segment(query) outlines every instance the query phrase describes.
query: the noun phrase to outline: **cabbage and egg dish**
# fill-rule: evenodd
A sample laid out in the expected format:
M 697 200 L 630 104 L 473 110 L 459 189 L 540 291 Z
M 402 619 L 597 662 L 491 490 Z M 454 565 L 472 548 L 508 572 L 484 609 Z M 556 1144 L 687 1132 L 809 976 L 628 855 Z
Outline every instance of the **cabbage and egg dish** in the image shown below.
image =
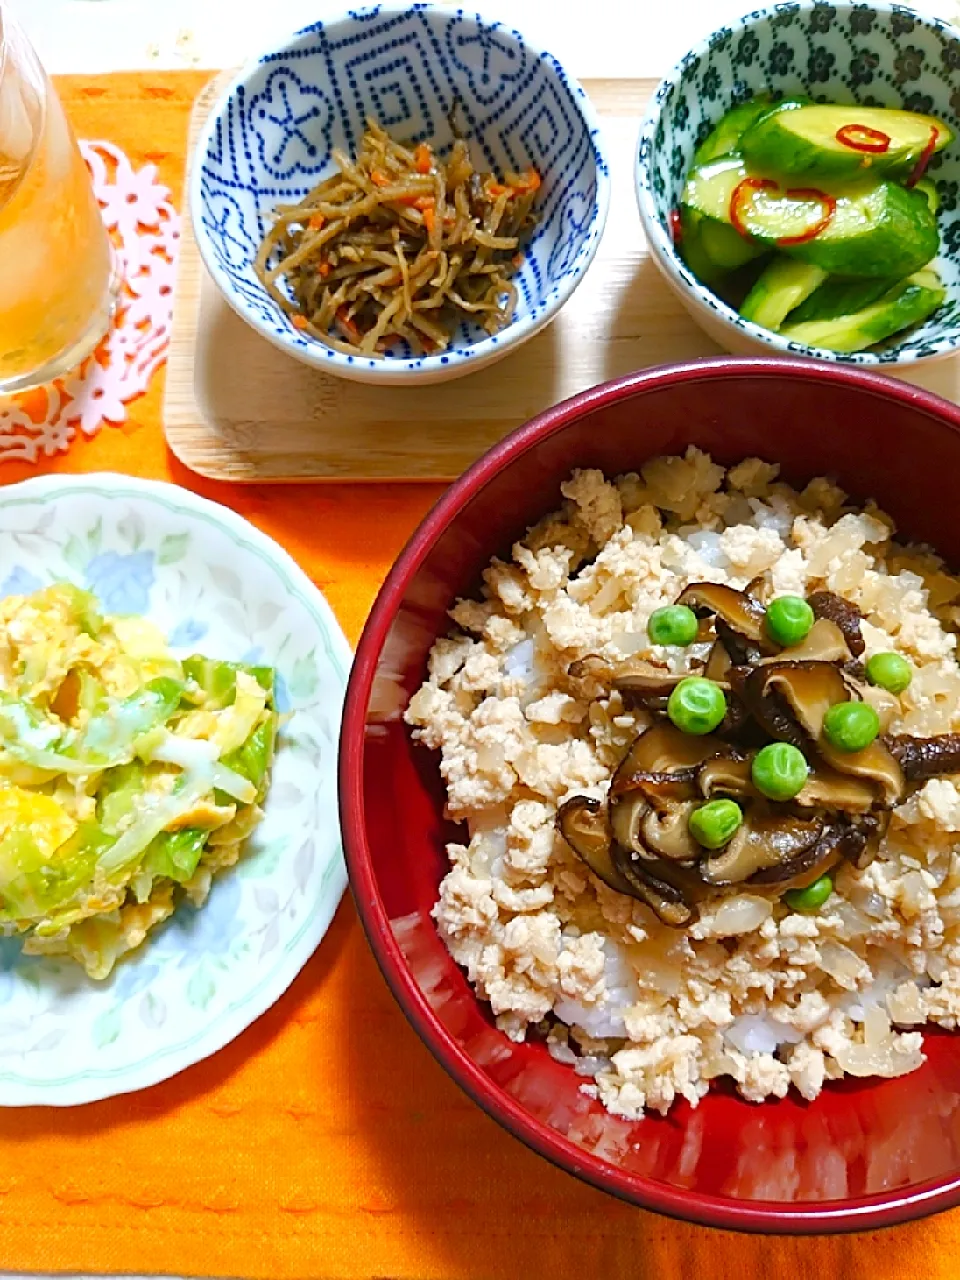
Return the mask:
M 261 816 L 277 732 L 272 669 L 225 662 L 196 655 L 180 661 L 172 655 L 160 630 L 141 616 L 103 616 L 94 596 L 69 584 L 57 584 L 32 593 L 0 599 L 0 933 L 24 936 L 24 953 L 71 956 L 95 979 L 106 978 L 120 956 L 138 946 L 153 927 L 168 917 L 183 897 L 201 906 L 217 870 L 233 865 Z

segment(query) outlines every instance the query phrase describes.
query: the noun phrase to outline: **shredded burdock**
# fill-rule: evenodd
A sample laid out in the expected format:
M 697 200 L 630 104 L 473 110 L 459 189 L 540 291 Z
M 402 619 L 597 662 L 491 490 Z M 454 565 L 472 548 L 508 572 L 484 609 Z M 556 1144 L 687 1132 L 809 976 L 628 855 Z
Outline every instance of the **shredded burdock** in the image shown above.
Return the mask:
M 518 266 L 521 237 L 533 224 L 532 208 L 541 179 L 534 169 L 499 177 L 474 169 L 466 140 L 458 136 L 446 161 L 424 142 L 411 148 L 391 139 L 377 123 L 369 119 L 357 156 L 352 159 L 336 148 L 332 155 L 339 171 L 319 184 L 299 204 L 280 207 L 254 264 L 261 282 L 298 329 L 343 352 L 381 357 L 392 346 L 405 340 L 416 353 L 433 353 L 447 349 L 460 322 L 471 320 L 493 335 L 513 317 L 518 294 L 511 278 Z

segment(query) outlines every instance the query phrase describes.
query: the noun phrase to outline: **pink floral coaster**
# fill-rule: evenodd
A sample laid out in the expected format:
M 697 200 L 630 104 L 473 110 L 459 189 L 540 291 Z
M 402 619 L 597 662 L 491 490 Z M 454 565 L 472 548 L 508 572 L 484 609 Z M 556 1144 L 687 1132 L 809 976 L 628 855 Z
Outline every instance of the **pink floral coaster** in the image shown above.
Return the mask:
M 180 218 L 170 202 L 170 191 L 158 181 L 157 167 L 149 164 L 136 171 L 123 151 L 106 141 L 80 142 L 115 250 L 123 282 L 111 328 L 95 353 L 64 378 L 33 392 L 0 400 L 0 462 L 11 460 L 34 462 L 66 451 L 79 430 L 90 437 L 105 424 L 120 425 L 126 418 L 126 405 L 145 391 L 152 376 L 166 356 L 172 319 L 174 268 L 180 232 Z

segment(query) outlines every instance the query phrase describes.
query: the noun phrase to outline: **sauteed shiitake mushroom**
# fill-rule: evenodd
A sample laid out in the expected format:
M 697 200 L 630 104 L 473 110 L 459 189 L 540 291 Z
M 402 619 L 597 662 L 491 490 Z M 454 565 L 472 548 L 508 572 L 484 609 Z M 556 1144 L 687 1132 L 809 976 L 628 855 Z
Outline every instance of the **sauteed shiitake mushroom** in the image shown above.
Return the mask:
M 960 770 L 960 733 L 921 738 L 885 733 L 900 704 L 895 694 L 867 681 L 860 610 L 831 591 L 816 591 L 804 602 L 785 597 L 775 618 L 753 593 L 723 584 L 697 583 L 687 586 L 675 603 L 697 620 L 696 640 L 711 645 L 706 657 L 681 674 L 636 656 L 617 664 L 593 654 L 572 663 L 567 672 L 573 682 L 589 678 L 651 714 L 652 724 L 635 738 L 615 771 L 605 800 L 575 795 L 560 807 L 557 826 L 569 846 L 607 887 L 646 903 L 665 924 L 684 928 L 696 919 L 700 900 L 734 885 L 777 896 L 812 885 L 842 861 L 862 870 L 877 853 L 893 808 L 903 800 L 907 785 Z M 725 829 L 713 840 L 705 840 L 706 817 L 717 802 L 725 802 Z M 653 643 L 663 643 L 655 629 L 655 614 L 649 629 Z M 678 612 L 673 606 L 669 622 L 676 629 Z

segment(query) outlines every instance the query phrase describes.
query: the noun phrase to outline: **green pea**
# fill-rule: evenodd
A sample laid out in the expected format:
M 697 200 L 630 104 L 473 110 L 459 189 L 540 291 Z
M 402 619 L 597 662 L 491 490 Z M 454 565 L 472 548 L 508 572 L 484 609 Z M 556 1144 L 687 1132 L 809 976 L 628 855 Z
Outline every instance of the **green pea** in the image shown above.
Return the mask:
M 828 742 L 838 750 L 851 753 L 861 751 L 870 746 L 879 733 L 880 725 L 878 714 L 872 706 L 864 702 L 848 701 L 832 705 L 823 718 L 823 732 Z
M 833 883 L 830 875 L 824 875 L 803 888 L 790 890 L 783 895 L 784 902 L 793 910 L 803 912 L 811 912 L 818 911 L 830 896 L 833 890 Z
M 777 801 L 787 801 L 796 796 L 804 787 L 810 769 L 801 750 L 789 743 L 778 742 L 769 744 L 758 751 L 752 762 L 751 774 L 754 785 L 764 796 Z
M 906 659 L 893 652 L 882 652 L 873 655 L 866 663 L 866 674 L 870 683 L 895 694 L 900 694 L 908 687 L 912 679 L 912 666 Z
M 653 612 L 649 619 L 647 629 L 649 638 L 653 644 L 660 645 L 688 646 L 695 640 L 698 632 L 698 621 L 693 611 L 686 606 L 672 605 L 659 608 Z
M 774 641 L 785 647 L 795 646 L 804 640 L 814 624 L 815 616 L 810 605 L 800 597 L 787 595 L 775 599 L 767 606 L 765 620 L 768 633 Z
M 668 699 L 667 712 L 670 719 L 677 728 L 686 733 L 701 735 L 709 733 L 719 726 L 726 714 L 726 700 L 723 692 L 717 684 L 702 677 L 686 677 L 675 686 Z
M 695 840 L 707 849 L 719 849 L 729 842 L 743 821 L 743 814 L 738 805 L 731 799 L 716 799 L 708 802 L 692 811 L 688 820 L 689 829 Z

